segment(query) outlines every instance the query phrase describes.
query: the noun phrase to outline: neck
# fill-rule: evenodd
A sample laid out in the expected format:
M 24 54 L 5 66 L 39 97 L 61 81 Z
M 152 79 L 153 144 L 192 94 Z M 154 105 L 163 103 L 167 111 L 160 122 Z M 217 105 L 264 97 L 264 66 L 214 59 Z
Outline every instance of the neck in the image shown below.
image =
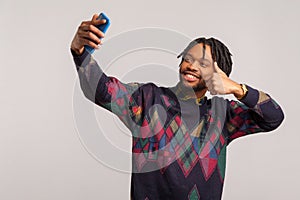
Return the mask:
M 192 98 L 201 100 L 199 99 L 202 99 L 204 97 L 207 91 L 207 88 L 204 88 L 200 90 L 196 91 L 195 91 L 191 88 L 186 87 L 182 85 L 180 83 L 176 85 L 177 90 L 176 88 L 176 94 L 180 97 L 184 99 L 190 99 Z
M 207 91 L 207 88 L 203 89 L 199 91 L 196 91 L 194 92 L 197 98 L 198 99 L 202 99 L 205 95 Z

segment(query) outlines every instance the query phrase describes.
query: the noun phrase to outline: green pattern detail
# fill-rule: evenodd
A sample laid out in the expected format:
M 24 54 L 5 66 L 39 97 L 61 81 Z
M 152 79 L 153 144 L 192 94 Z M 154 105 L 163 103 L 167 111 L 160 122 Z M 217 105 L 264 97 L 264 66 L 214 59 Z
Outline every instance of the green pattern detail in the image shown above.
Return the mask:
M 199 200 L 200 198 L 198 193 L 197 188 L 195 185 L 189 195 L 189 200 Z
M 223 147 L 220 153 L 218 160 L 218 165 L 219 171 L 223 182 L 225 176 L 226 160 L 226 146 L 223 146 Z

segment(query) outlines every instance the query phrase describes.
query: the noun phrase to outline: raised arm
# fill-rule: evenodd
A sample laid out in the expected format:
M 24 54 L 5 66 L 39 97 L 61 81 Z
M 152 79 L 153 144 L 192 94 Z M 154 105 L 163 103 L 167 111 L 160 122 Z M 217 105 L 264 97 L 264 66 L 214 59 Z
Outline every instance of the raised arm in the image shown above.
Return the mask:
M 107 76 L 102 70 L 97 63 L 89 53 L 85 50 L 84 46 L 87 45 L 97 49 L 98 45 L 102 43 L 99 37 L 103 38 L 104 34 L 94 26 L 101 24 L 106 22 L 102 20 L 97 20 L 98 15 L 94 15 L 91 21 L 86 21 L 82 22 L 77 31 L 71 44 L 71 50 L 78 74 L 80 81 L 80 85 L 82 90 L 84 94 L 89 100 L 98 105 L 107 109 L 117 115 L 125 124 L 128 128 L 130 126 L 132 121 L 130 117 L 130 113 L 131 109 L 129 101 L 130 101 L 134 92 L 138 92 L 138 88 L 139 84 L 125 84 L 120 81 L 116 78 Z
M 227 124 L 226 124 L 228 131 L 228 143 L 235 139 L 239 137 L 247 135 L 258 132 L 266 132 L 271 131 L 277 128 L 282 122 L 284 118 L 283 112 L 281 108 L 272 97 L 264 92 L 259 91 L 249 86 L 246 86 L 248 90 L 247 94 L 244 98 L 240 100 L 242 102 L 234 101 L 230 101 L 227 111 Z
M 264 132 L 271 131 L 277 128 L 282 122 L 284 118 L 283 112 L 281 108 L 270 95 L 246 85 L 242 85 L 236 82 L 231 79 L 218 67 L 217 63 L 214 63 L 214 72 L 211 76 L 206 76 L 206 84 L 210 93 L 214 95 L 217 94 L 232 94 L 240 101 L 232 101 L 228 102 L 227 111 L 227 120 L 226 127 L 228 131 L 228 143 L 236 138 L 258 132 Z

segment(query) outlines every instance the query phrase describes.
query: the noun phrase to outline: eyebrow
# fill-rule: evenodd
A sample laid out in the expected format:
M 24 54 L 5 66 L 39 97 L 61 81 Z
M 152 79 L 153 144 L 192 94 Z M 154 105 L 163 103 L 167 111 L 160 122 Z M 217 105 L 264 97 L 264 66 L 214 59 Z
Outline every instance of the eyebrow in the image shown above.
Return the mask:
M 199 59 L 198 62 L 203 61 L 205 61 L 211 63 L 211 61 L 203 57 Z M 193 55 L 189 53 L 185 54 L 190 56 L 194 58 L 192 59 L 198 60 L 196 59 L 195 59 Z

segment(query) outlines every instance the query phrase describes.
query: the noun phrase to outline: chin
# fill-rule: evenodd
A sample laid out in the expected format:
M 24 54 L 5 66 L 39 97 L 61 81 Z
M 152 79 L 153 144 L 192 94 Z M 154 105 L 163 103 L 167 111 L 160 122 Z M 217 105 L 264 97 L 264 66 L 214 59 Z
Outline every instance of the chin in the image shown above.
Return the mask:
M 202 84 L 198 84 L 200 85 L 197 85 L 191 88 L 196 92 L 201 91 L 205 89 L 206 89 L 208 88 L 204 85 Z

